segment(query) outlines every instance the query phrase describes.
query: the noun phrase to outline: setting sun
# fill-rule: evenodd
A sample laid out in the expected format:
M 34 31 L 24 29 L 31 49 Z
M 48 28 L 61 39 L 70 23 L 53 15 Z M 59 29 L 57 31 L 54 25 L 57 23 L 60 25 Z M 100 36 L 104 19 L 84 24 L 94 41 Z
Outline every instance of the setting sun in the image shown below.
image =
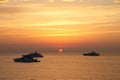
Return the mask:
M 61 49 L 59 49 L 59 53 L 62 53 L 64 51 Z
M 54 47 L 55 49 L 60 48 L 58 47 L 66 48 L 69 50 L 75 50 L 76 48 L 80 48 L 82 49 L 86 47 L 88 49 L 92 49 L 94 48 L 101 49 L 105 46 L 112 46 L 110 47 L 106 47 L 105 51 L 107 51 L 113 49 L 113 51 L 117 51 L 115 50 L 120 46 L 116 43 L 120 43 L 120 39 L 119 34 L 120 36 L 119 18 L 120 8 L 119 3 L 115 3 L 115 1 L 119 2 L 119 0 L 104 0 L 106 1 L 100 0 L 70 0 L 20 0 L 0 0 L 0 2 L 8 2 L 6 3 L 0 3 L 1 8 L 0 9 L 0 41 L 1 45 L 4 49 L 1 50 L 8 51 L 5 49 L 10 49 L 8 50 L 14 49 L 14 47 L 17 49 L 25 48 L 29 48 L 34 47 L 34 49 L 38 48 L 41 50 L 45 50 L 45 52 L 46 47 L 48 52 L 50 48 L 55 51 Z M 87 5 L 87 4 L 91 4 L 92 5 Z M 11 14 L 13 15 L 15 16 L 11 16 Z M 14 44 L 15 46 L 12 45 Z
M 120 0 L 0 0 L 0 80 L 120 80 Z

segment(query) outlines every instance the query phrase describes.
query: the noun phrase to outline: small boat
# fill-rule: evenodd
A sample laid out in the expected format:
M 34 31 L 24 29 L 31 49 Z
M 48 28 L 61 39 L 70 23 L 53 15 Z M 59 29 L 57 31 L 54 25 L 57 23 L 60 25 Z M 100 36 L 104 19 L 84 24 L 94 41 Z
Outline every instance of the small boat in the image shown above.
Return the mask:
M 40 62 L 40 61 L 36 59 L 39 58 L 45 57 L 43 55 L 38 53 L 39 52 L 33 52 L 35 53 L 31 53 L 26 55 L 22 55 L 22 57 L 13 59 L 15 62 Z
M 95 52 L 95 51 L 85 54 L 82 55 L 84 56 L 100 56 L 100 54 Z

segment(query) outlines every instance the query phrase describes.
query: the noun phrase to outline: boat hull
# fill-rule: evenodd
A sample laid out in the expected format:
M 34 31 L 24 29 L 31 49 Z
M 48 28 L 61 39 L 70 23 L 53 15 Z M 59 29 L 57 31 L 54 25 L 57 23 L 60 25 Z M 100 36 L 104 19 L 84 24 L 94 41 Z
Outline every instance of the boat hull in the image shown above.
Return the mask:
M 16 62 L 41 62 L 37 60 L 25 60 L 17 59 L 13 59 L 15 63 Z
M 95 52 L 95 51 L 85 54 L 82 55 L 84 56 L 100 56 L 100 54 Z
M 83 54 L 83 56 L 101 56 L 97 54 L 95 55 L 87 54 Z

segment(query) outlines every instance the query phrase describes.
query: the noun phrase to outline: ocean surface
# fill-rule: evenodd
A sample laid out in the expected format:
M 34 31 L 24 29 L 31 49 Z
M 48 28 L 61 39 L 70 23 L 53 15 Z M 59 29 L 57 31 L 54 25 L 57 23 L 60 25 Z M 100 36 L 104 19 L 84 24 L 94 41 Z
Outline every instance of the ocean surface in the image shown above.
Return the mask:
M 46 57 L 39 59 L 42 62 L 32 63 L 17 63 L 12 60 L 14 58 L 19 57 L 22 55 L 20 54 L 14 54 L 4 55 L 0 55 L 0 80 L 120 80 L 120 56 L 106 56 L 92 57 L 82 56 L 78 54 L 74 54 L 75 53 L 71 54 L 42 54 Z

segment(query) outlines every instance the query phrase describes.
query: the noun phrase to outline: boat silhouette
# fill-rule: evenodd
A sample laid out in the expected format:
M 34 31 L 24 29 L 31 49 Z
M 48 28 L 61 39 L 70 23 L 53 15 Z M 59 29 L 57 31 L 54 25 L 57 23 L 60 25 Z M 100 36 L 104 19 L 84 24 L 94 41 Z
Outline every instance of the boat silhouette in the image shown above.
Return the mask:
M 26 57 L 22 57 L 13 59 L 15 62 L 41 62 L 39 60 L 32 58 L 28 57 L 30 58 Z
M 40 58 L 45 57 L 43 55 L 37 52 L 32 52 L 32 53 L 25 55 L 21 55 L 24 57 L 31 57 L 35 58 L 40 57 Z
M 100 54 L 95 52 L 96 51 L 92 51 L 92 52 L 84 54 L 82 55 L 85 56 L 100 56 Z
M 36 58 L 40 58 L 45 57 L 43 55 L 37 52 L 34 52 L 26 55 L 22 55 L 22 57 L 13 59 L 15 62 L 41 62 Z

